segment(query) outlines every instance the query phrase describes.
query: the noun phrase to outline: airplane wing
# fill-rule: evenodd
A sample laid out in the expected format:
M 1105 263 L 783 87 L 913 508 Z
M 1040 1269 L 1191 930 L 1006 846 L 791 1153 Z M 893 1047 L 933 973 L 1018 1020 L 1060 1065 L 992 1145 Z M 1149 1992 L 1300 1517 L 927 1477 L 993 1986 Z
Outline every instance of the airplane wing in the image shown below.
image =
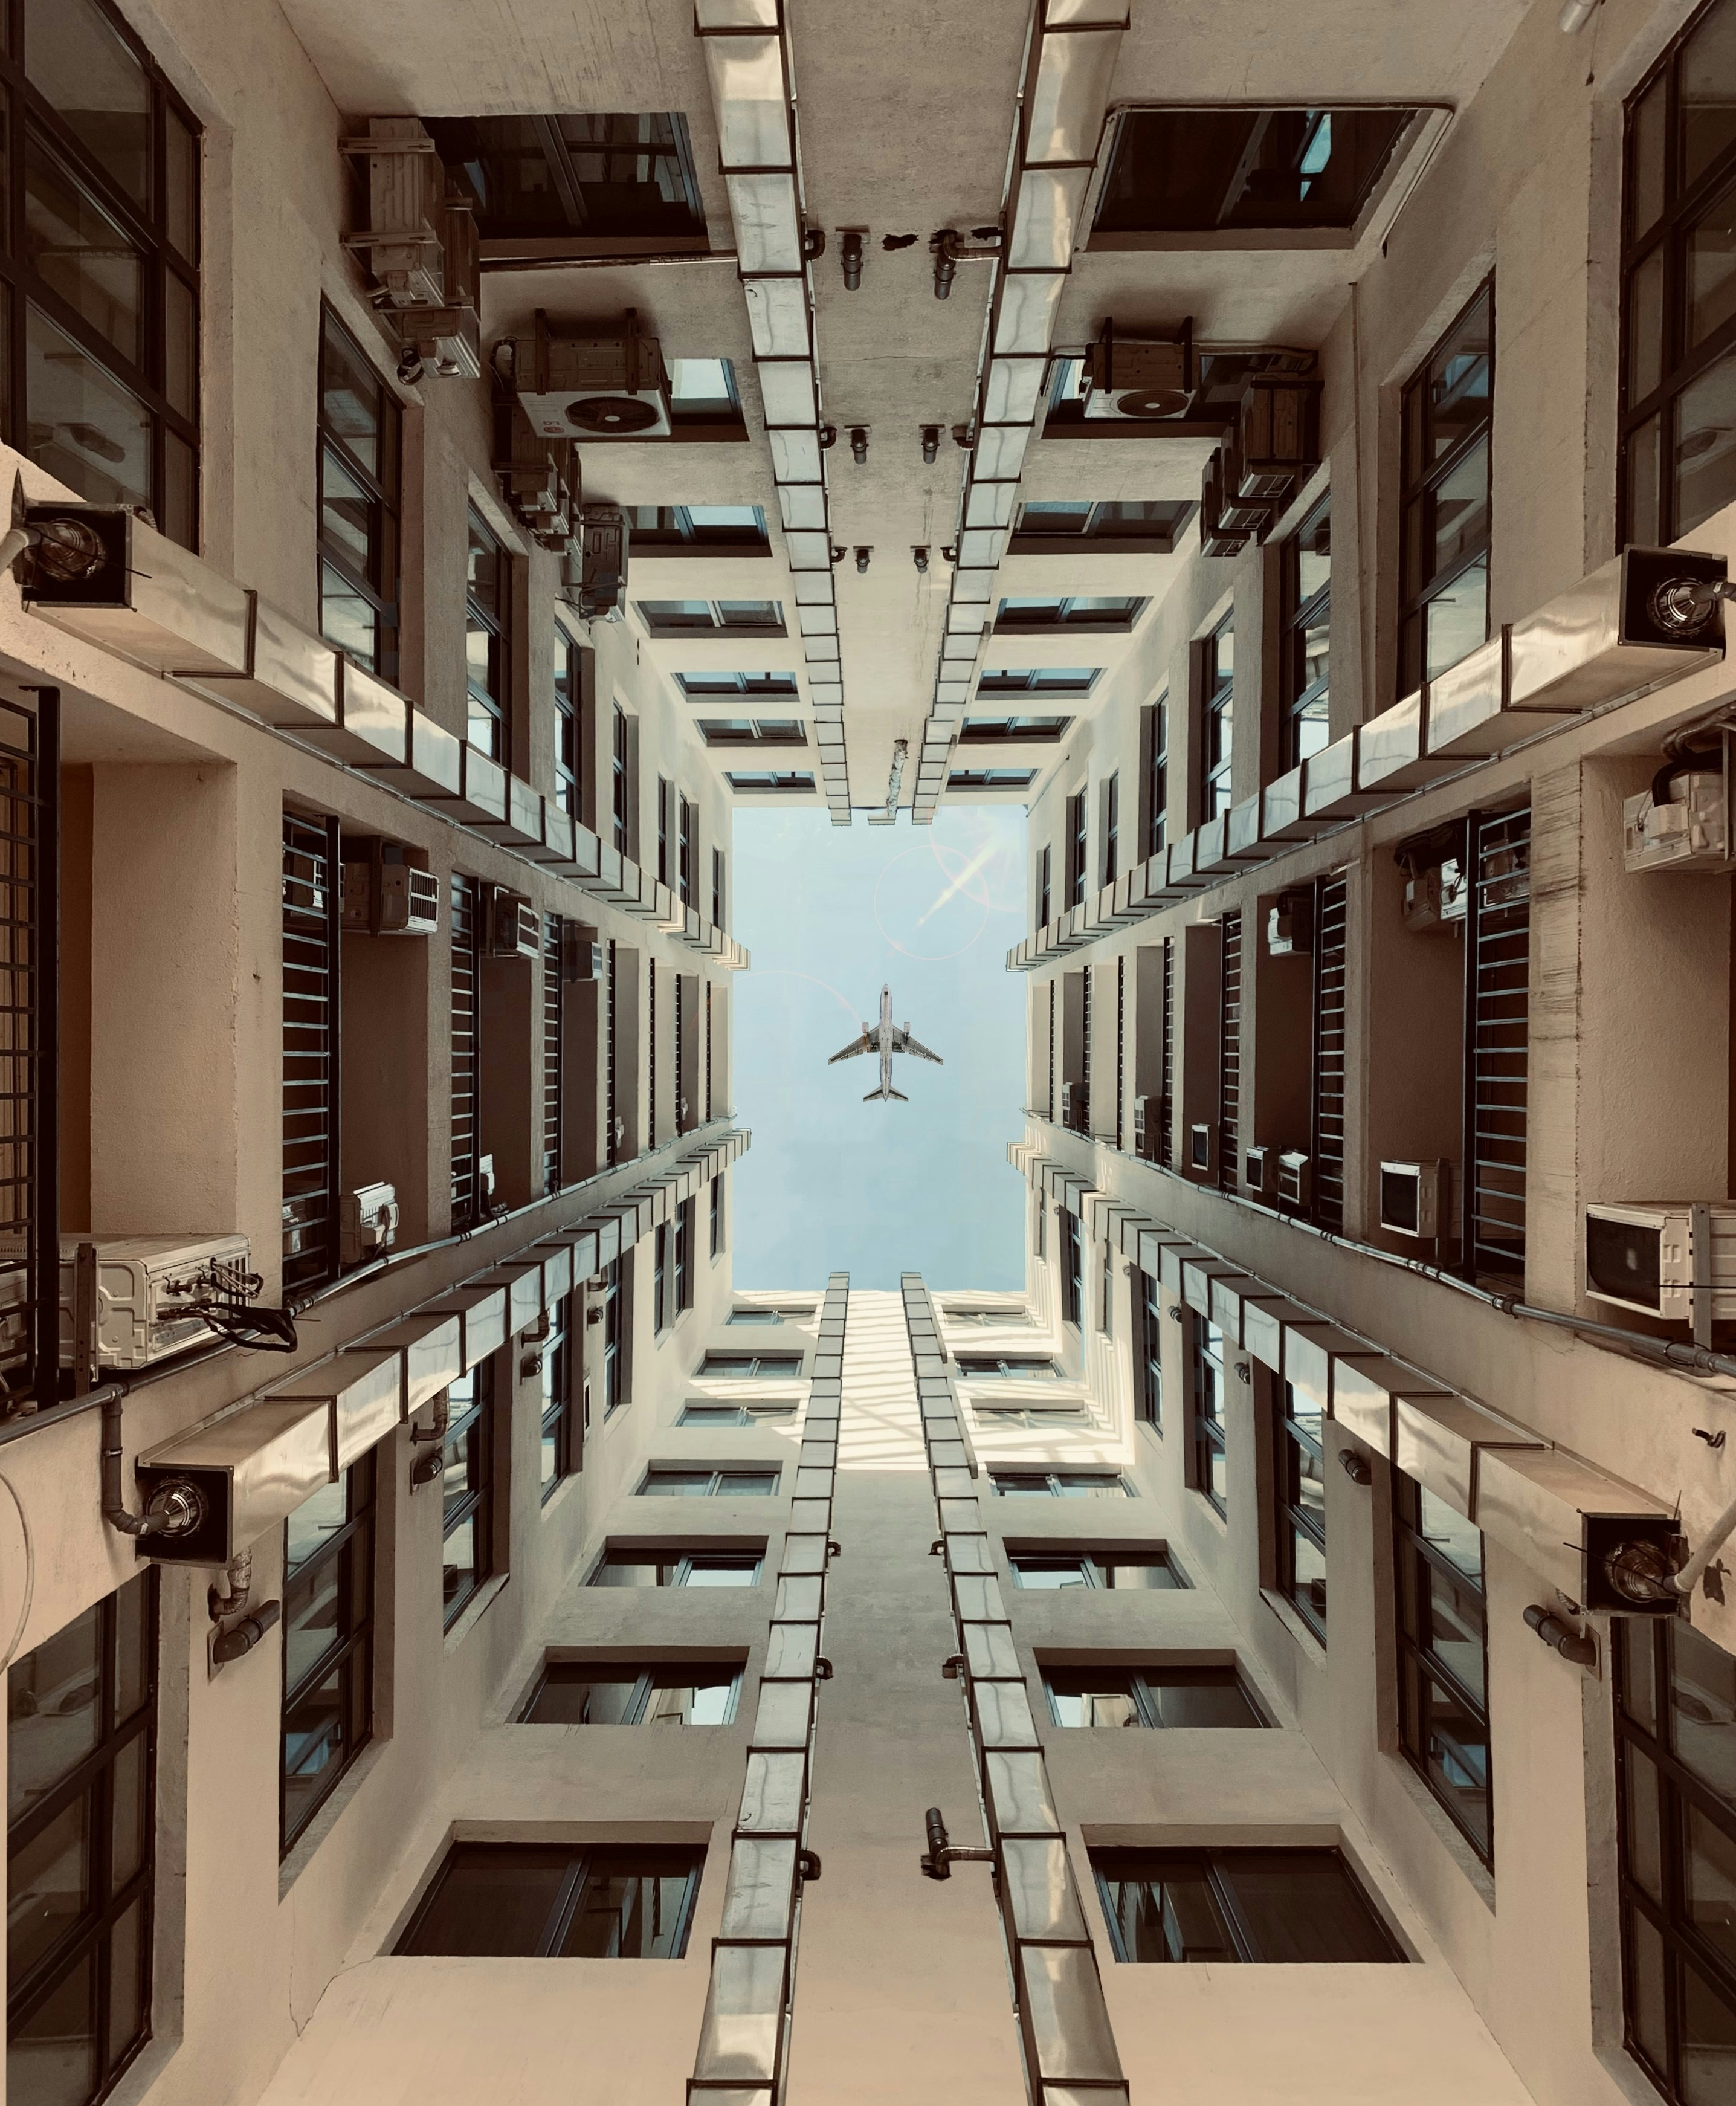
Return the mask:
M 937 1064 L 945 1064 L 943 1059 L 918 1042 L 906 1032 L 900 1032 L 895 1037 L 893 1051 L 897 1053 L 909 1054 L 928 1060 Z
M 870 1037 L 865 1034 L 830 1058 L 828 1064 L 834 1064 L 841 1060 L 874 1051 Z

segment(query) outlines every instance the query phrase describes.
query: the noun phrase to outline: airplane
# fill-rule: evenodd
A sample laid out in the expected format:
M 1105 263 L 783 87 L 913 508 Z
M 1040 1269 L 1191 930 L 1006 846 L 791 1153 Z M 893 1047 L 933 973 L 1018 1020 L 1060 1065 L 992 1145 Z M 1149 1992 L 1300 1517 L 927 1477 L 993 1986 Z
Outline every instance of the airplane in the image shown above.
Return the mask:
M 890 987 L 883 985 L 879 1024 L 864 1023 L 862 1036 L 830 1058 L 828 1065 L 865 1053 L 878 1051 L 880 1063 L 880 1086 L 866 1093 L 863 1101 L 894 1100 L 908 1102 L 907 1096 L 892 1087 L 892 1063 L 894 1054 L 910 1054 L 942 1064 L 943 1060 L 911 1037 L 907 1027 L 897 1027 L 893 1021 Z

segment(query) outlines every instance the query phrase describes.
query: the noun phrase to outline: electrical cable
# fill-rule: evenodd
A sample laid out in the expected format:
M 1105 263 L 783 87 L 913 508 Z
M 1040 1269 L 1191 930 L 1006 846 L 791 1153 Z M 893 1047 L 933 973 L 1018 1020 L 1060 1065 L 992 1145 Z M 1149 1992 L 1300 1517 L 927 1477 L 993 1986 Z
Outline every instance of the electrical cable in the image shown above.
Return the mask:
M 11 1499 L 19 1519 L 24 1544 L 25 1566 L 23 1597 L 19 1615 L 0 1664 L 0 1674 L 10 1668 L 26 1628 L 33 1606 L 35 1572 L 34 1546 L 23 1502 L 10 1479 L 0 1474 L 0 1483 Z

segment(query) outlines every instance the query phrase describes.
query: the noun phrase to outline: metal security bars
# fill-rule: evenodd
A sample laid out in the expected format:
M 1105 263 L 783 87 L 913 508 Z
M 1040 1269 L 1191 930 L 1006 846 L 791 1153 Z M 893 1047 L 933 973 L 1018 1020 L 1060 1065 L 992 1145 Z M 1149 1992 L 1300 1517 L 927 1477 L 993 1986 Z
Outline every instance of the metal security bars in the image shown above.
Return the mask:
M 1157 1147 L 1157 1160 L 1162 1167 L 1172 1167 L 1174 1150 L 1172 1111 L 1174 1096 L 1174 939 L 1162 939 L 1161 1024 L 1160 1119 Z
M 779 2106 L 787 2062 L 795 1956 L 804 1880 L 819 1876 L 819 1862 L 805 1846 L 817 1690 L 831 1669 L 821 1652 L 838 1448 L 848 1279 L 833 1274 L 821 1309 L 817 1373 L 810 1388 L 765 1660 L 749 1744 L 746 1777 L 734 1829 L 719 1933 L 712 1944 L 709 1987 L 687 2099 L 713 2106 Z
M 966 711 L 1014 517 L 1024 458 L 1040 404 L 1054 320 L 1070 270 L 1077 227 L 1093 177 L 1112 78 L 1127 20 L 1125 0 L 1037 0 L 1002 208 L 1001 232 L 982 356 L 944 632 L 930 712 L 924 728 L 912 822 L 928 824 L 946 780 L 950 755 Z
M 1310 1158 L 1313 1217 L 1319 1226 L 1338 1232 L 1343 1226 L 1348 950 L 1348 886 L 1340 875 L 1317 880 L 1315 895 L 1310 1124 Z
M 58 1401 L 60 1345 L 59 1083 L 60 691 L 43 687 L 34 711 L 0 699 L 0 1234 L 7 1254 L 0 1266 L 6 1317 L 0 1323 L 0 1410 L 10 1416 L 30 1401 L 43 1410 Z
M 552 915 L 545 916 L 542 985 L 542 1077 L 544 1190 L 546 1195 L 559 1190 L 562 1181 L 562 1131 L 564 987 L 562 976 L 562 917 Z
M 1528 1096 L 1530 811 L 1523 809 L 1494 816 L 1472 813 L 1467 821 L 1470 892 L 1466 913 L 1465 952 L 1463 1248 L 1467 1275 L 1523 1276 Z
M 718 127 L 719 159 L 736 232 L 738 274 L 743 287 L 803 654 L 814 734 L 827 804 L 834 825 L 850 824 L 850 797 L 843 722 L 843 695 L 825 455 L 825 445 L 797 116 L 783 0 L 696 0 L 695 29 L 705 55 Z
M 455 1230 L 468 1226 L 477 1220 L 480 1205 L 479 1037 L 480 1033 L 481 916 L 477 880 L 455 874 L 451 883 L 451 955 L 450 1017 L 450 1195 L 452 1222 Z
M 336 1277 L 340 1267 L 340 1019 L 341 889 L 338 822 L 310 820 L 287 811 L 283 817 L 282 928 L 282 1256 L 284 1290 L 314 1287 Z
M 1241 1052 L 1242 959 L 1242 916 L 1239 912 L 1225 914 L 1219 922 L 1220 938 L 1218 1182 L 1222 1191 L 1234 1192 L 1240 1189 L 1241 1171 L 1239 1133 Z
M 1118 1150 L 1124 1147 L 1125 1087 L 1126 1015 L 1126 960 L 1125 953 L 1118 956 L 1116 962 L 1116 980 L 1115 1145 Z
M 904 1275 L 901 1284 L 957 1643 L 957 1666 L 996 1874 L 996 1892 L 1005 1935 L 1029 2096 L 1036 2106 L 1125 2106 L 1129 2095 L 1062 1826 L 1049 1788 L 1045 1759 L 1000 1591 L 990 1535 L 983 1526 L 978 1487 L 942 1355 L 933 1305 L 919 1275 Z
M 613 1167 L 618 1163 L 620 1122 L 617 1110 L 617 961 L 615 941 L 611 938 L 607 943 L 606 962 L 606 1081 L 605 1088 L 605 1162 Z

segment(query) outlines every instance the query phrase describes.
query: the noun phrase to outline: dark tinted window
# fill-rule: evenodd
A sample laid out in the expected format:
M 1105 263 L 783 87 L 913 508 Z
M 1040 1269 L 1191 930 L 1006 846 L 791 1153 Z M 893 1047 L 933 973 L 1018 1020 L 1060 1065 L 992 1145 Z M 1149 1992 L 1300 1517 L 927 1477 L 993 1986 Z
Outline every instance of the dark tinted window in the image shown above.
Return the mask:
M 485 240 L 513 236 L 578 237 L 591 241 L 634 238 L 703 236 L 705 227 L 685 119 L 679 112 L 433 119 L 427 123 L 442 159 L 475 201 L 479 234 Z
M 1131 110 L 1121 119 L 1094 224 L 1098 232 L 1215 231 L 1229 229 L 1350 228 L 1356 222 L 1413 114 L 1409 110 Z
M 590 1663 L 550 1662 L 521 1718 L 521 1723 L 568 1725 L 592 1724 L 727 1725 L 734 1717 L 740 1677 L 740 1665 L 728 1662 Z
M 462 1844 L 454 1846 L 396 1952 L 423 1956 L 678 1958 L 683 1953 L 704 1853 L 685 1846 L 602 1846 L 580 1851 L 569 1846 Z
M 1336 1849 L 1228 1849 L 1215 1851 L 1098 1851 L 1091 1860 L 1117 1960 L 1128 1961 L 1293 1964 L 1398 1961 L 1404 1957 Z

